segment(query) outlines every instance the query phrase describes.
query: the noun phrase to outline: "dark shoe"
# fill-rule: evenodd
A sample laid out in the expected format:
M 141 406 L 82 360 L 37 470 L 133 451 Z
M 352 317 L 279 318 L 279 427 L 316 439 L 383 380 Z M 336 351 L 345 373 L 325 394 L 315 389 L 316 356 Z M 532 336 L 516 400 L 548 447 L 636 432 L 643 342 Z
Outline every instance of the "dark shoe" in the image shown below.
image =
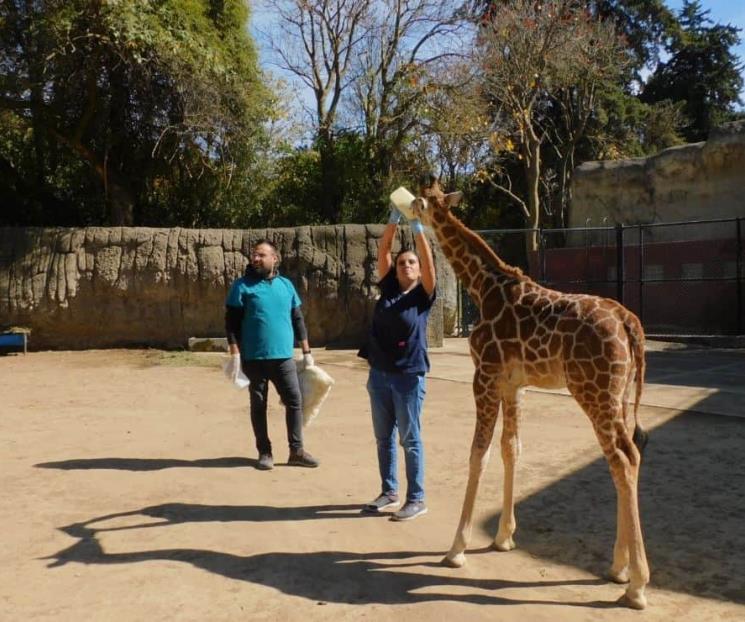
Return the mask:
M 375 499 L 362 507 L 362 512 L 367 513 L 378 513 L 384 510 L 399 506 L 399 499 L 397 494 L 393 493 L 385 493 L 380 495 Z
M 310 453 L 303 449 L 295 451 L 291 451 L 288 461 L 288 465 L 293 466 L 297 466 L 311 468 L 315 468 L 319 466 L 319 461 L 313 457 Z
M 274 465 L 272 454 L 264 454 L 260 454 L 256 468 L 260 470 L 272 470 Z
M 416 502 L 407 502 L 400 510 L 393 514 L 392 520 L 397 521 L 403 521 L 412 520 L 427 513 L 427 508 L 423 501 L 418 501 Z

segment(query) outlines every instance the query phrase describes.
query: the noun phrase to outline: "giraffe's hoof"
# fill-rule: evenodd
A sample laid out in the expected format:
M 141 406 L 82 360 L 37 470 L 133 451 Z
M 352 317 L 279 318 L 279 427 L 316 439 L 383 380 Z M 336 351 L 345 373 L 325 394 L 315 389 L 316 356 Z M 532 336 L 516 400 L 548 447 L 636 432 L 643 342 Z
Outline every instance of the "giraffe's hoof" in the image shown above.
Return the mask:
M 617 571 L 611 568 L 604 574 L 604 578 L 612 582 L 620 584 L 624 584 L 629 582 L 629 574 L 628 567 L 625 567 Z
M 452 554 L 448 553 L 441 561 L 441 565 L 452 568 L 460 568 L 464 566 L 466 562 L 466 557 L 464 553 Z
M 513 538 L 509 537 L 502 539 L 498 537 L 492 544 L 493 549 L 501 552 L 505 552 L 513 550 L 516 546 Z
M 640 591 L 639 589 L 633 590 L 630 587 L 625 594 L 616 601 L 618 605 L 637 610 L 641 610 L 645 609 L 647 605 L 647 601 L 642 588 Z

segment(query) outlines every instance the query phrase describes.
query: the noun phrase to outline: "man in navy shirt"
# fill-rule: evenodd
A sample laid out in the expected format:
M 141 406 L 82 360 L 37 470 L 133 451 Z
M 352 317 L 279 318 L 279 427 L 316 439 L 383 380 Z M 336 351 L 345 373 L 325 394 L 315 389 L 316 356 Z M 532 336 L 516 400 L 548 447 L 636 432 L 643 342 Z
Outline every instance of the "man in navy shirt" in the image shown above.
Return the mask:
M 392 244 L 401 215 L 394 206 L 380 242 L 377 265 L 381 294 L 374 311 L 372 324 L 367 342 L 359 354 L 368 360 L 370 367 L 367 388 L 370 398 L 382 490 L 377 498 L 362 507 L 364 512 L 376 513 L 399 505 L 396 457 L 396 435 L 404 449 L 407 483 L 406 502 L 402 508 L 393 514 L 393 520 L 402 521 L 413 519 L 427 512 L 424 497 L 424 454 L 421 436 L 421 416 L 426 384 L 425 375 L 429 370 L 426 338 L 428 316 L 436 295 L 436 279 L 432 254 L 421 223 L 417 220 L 410 221 L 418 254 L 410 250 L 402 250 L 394 261 L 391 254 Z
M 227 298 L 225 319 L 227 338 L 231 355 L 234 375 L 241 368 L 249 379 L 250 407 L 251 420 L 259 456 L 257 468 L 265 470 L 273 469 L 273 454 L 267 426 L 267 403 L 268 383 L 272 381 L 285 406 L 288 441 L 290 451 L 288 464 L 295 466 L 317 467 L 319 463 L 303 446 L 302 427 L 302 401 L 293 354 L 295 339 L 301 343 L 305 364 L 309 366 L 313 363 L 299 297 L 291 281 L 279 275 L 277 268 L 279 257 L 275 246 L 270 240 L 261 240 L 253 248 L 251 260 L 244 276 L 233 283 Z

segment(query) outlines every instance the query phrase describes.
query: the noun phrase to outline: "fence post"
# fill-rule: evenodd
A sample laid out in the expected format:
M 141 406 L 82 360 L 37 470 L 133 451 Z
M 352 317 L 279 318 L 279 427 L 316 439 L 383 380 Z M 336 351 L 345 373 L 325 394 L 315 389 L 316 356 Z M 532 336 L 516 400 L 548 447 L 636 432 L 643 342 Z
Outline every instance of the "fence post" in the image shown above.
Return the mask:
M 743 246 L 742 241 L 742 228 L 741 226 L 742 218 L 738 217 L 736 221 L 736 291 L 737 299 L 736 303 L 737 315 L 737 335 L 743 334 L 743 315 L 742 292 L 743 260 L 742 259 Z
M 643 326 L 644 307 L 643 302 L 644 271 L 644 256 L 643 233 L 642 224 L 639 224 L 638 229 L 639 229 L 638 252 L 639 268 L 638 266 L 639 274 L 639 310 L 638 317 Z
M 619 303 L 624 304 L 625 275 L 624 260 L 624 226 L 621 224 L 616 224 L 616 273 L 617 279 L 616 296 Z

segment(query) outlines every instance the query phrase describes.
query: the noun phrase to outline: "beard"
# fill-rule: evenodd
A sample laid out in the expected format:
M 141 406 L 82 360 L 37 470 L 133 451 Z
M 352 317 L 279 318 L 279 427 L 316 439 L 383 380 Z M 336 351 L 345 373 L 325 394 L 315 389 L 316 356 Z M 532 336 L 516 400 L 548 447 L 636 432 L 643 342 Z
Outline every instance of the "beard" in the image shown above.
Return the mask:
M 273 271 L 272 267 L 258 266 L 252 266 L 254 273 L 258 276 L 262 278 L 266 278 L 272 275 Z

